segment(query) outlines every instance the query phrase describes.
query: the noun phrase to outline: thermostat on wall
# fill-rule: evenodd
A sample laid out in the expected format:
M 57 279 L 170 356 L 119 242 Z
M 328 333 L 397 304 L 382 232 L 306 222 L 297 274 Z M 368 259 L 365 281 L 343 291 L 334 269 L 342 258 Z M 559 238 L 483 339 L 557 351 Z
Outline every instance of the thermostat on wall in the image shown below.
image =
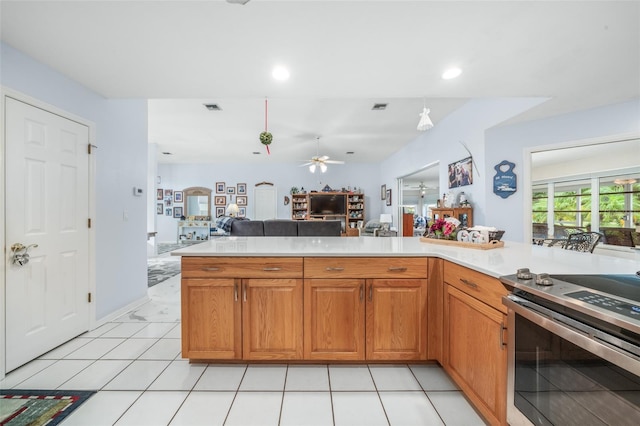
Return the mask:
M 133 192 L 134 196 L 142 196 L 144 191 L 142 188 L 133 187 Z

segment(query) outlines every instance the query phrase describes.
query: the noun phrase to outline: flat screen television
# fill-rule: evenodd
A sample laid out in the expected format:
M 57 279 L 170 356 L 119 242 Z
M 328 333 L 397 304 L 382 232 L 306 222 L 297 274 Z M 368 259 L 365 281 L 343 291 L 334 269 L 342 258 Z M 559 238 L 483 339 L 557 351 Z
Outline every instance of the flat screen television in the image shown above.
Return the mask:
M 342 215 L 346 214 L 346 194 L 312 194 L 310 197 L 310 215 Z

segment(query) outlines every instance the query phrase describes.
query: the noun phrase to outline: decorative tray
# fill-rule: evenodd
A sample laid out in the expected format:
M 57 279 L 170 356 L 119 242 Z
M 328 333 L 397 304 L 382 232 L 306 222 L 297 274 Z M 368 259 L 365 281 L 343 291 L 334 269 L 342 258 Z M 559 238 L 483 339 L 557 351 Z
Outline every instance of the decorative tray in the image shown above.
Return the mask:
M 420 237 L 420 241 L 428 243 L 453 246 L 483 250 L 495 249 L 496 248 L 504 247 L 504 241 L 499 241 L 494 240 L 487 243 L 481 243 L 461 242 L 454 240 L 438 239 L 434 238 Z

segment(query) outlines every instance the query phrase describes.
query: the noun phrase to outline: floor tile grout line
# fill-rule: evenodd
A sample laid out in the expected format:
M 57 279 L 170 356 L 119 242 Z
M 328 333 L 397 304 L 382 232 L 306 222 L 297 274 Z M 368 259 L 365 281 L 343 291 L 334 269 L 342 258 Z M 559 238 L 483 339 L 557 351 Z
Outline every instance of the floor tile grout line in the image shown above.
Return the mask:
M 428 401 L 429 402 L 436 413 L 439 419 L 441 420 L 442 424 L 446 426 L 446 424 L 436 406 L 430 398 L 428 394 L 426 389 L 422 386 L 422 384 L 418 379 L 415 373 L 411 367 L 409 366 L 411 373 L 419 384 L 421 389 Z
M 280 405 L 280 409 L 278 421 L 278 426 L 280 426 L 282 420 L 282 416 L 284 403 L 285 392 L 286 390 L 287 380 L 289 369 L 289 364 L 286 364 L 285 375 L 283 384 L 282 395 Z
M 375 391 L 379 401 L 388 424 L 390 426 L 391 424 L 388 414 L 381 397 L 379 389 L 372 372 L 371 369 L 371 365 L 367 363 L 367 368 L 368 370 L 374 385 Z
M 248 364 L 245 364 L 245 369 L 239 382 L 230 405 L 228 409 L 224 420 L 222 424 L 224 426 L 227 422 L 232 409 L 238 395 L 240 387 L 246 375 L 248 368 Z

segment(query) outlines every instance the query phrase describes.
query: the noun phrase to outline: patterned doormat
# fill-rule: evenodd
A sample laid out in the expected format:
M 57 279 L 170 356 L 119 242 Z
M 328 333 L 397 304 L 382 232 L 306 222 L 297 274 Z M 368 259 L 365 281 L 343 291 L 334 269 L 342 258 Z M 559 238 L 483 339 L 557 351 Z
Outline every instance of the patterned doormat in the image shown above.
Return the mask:
M 159 258 L 148 258 L 148 287 L 151 287 L 164 281 L 180 273 L 181 267 L 180 257 L 163 257 Z
M 55 390 L 51 391 L 37 390 L 8 389 L 0 391 L 0 426 L 9 426 L 40 425 L 54 426 L 58 424 L 96 392 L 94 391 L 85 391 Z

